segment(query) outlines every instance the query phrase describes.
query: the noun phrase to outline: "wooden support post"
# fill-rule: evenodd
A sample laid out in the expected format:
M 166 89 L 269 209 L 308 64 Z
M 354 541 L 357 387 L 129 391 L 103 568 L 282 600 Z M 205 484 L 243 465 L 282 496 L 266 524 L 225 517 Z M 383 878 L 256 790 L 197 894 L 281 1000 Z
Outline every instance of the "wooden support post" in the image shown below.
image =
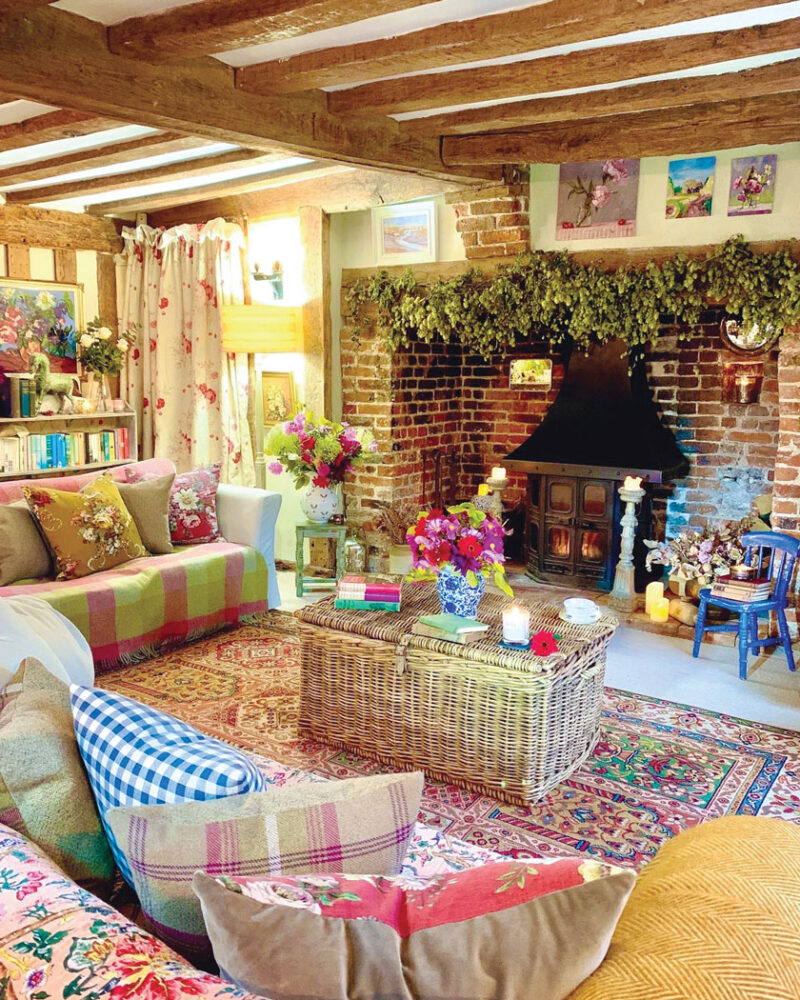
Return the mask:
M 305 370 L 305 404 L 316 413 L 327 416 L 331 415 L 331 324 L 330 311 L 331 291 L 330 268 L 330 217 L 318 207 L 306 207 L 299 210 L 302 244 L 305 251 L 304 282 L 307 299 L 303 307 Z
M 29 247 L 21 245 L 9 244 L 7 247 L 7 264 L 8 276 L 12 278 L 26 279 L 30 279 L 31 275 L 30 264 L 30 252 Z
M 74 250 L 57 249 L 54 251 L 55 265 L 55 281 L 72 284 L 77 284 L 77 256 Z

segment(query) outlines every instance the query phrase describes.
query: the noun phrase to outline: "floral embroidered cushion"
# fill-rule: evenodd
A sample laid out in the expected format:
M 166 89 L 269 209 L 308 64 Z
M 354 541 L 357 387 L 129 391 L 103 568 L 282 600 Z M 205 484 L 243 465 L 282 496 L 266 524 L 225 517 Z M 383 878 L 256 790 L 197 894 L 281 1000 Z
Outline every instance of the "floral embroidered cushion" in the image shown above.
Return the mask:
M 443 1000 L 483 1000 L 494 996 L 506 1000 L 563 1000 L 600 965 L 607 951 L 611 936 L 635 882 L 635 873 L 590 860 L 572 859 L 503 860 L 419 883 L 402 878 L 314 875 L 261 879 L 195 874 L 193 881 L 219 968 L 238 986 L 267 997 L 302 997 L 306 1000 L 376 1000 L 387 997 L 416 997 Z M 307 956 L 325 956 L 311 963 Z
M 108 476 L 101 476 L 84 487 L 82 492 L 78 493 L 40 487 L 23 487 L 23 493 L 30 509 L 38 524 L 54 557 L 58 580 L 73 579 L 108 569 L 146 554 L 140 535 L 115 483 Z
M 243 751 L 208 736 L 178 719 L 115 693 L 73 684 L 70 688 L 72 712 L 77 741 L 112 852 L 123 876 L 130 885 L 134 884 L 125 854 L 117 843 L 108 822 L 108 811 L 116 806 L 158 804 L 225 798 L 265 789 L 265 780 L 252 759 Z
M 396 874 L 400 871 L 418 815 L 423 783 L 422 773 L 403 773 L 308 784 L 290 788 L 275 788 L 214 801 L 112 808 L 105 815 L 115 841 L 124 856 L 145 916 L 160 938 L 191 959 L 210 957 L 210 947 L 199 903 L 192 890 L 192 876 L 198 869 L 206 873 L 250 876 L 299 872 Z
M 257 1000 L 215 977 L 191 967 L 170 949 L 84 889 L 77 888 L 48 858 L 23 838 L 0 826 L 0 997 L 23 1000 L 92 1000 Z
M 115 868 L 75 739 L 68 686 L 35 659 L 24 660 L 0 699 L 0 820 L 34 840 L 68 874 L 77 881 L 94 884 L 111 882 Z
M 217 463 L 211 466 L 200 468 L 191 472 L 177 475 L 172 486 L 169 507 L 169 524 L 172 543 L 177 544 L 196 544 L 214 541 L 220 538 L 216 508 L 216 496 L 219 483 L 221 464 Z

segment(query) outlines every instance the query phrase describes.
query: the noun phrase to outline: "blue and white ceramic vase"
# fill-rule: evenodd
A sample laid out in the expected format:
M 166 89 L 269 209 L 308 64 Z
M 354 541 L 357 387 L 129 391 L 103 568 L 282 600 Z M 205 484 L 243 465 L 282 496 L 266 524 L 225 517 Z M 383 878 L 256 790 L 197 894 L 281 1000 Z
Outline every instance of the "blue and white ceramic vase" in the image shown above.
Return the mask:
M 442 612 L 469 618 L 476 618 L 477 610 L 485 588 L 485 579 L 482 575 L 478 575 L 478 582 L 474 586 L 469 583 L 464 575 L 447 566 L 437 576 L 436 587 L 441 606 Z

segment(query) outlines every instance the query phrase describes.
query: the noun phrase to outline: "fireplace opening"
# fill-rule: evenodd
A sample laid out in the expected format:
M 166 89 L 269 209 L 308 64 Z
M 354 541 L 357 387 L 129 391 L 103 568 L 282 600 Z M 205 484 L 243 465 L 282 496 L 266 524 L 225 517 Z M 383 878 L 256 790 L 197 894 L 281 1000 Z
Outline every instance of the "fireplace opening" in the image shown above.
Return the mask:
M 621 506 L 617 489 L 627 474 L 645 478 L 646 496 L 638 507 L 635 552 L 639 557 L 637 572 L 639 586 L 645 582 L 643 563 L 644 539 L 652 536 L 652 485 L 686 476 L 688 465 L 671 432 L 662 424 L 640 361 L 630 373 L 627 347 L 619 340 L 595 347 L 588 356 L 574 351 L 567 361 L 563 386 L 541 424 L 525 442 L 503 460 L 507 468 L 528 473 L 524 559 L 528 574 L 535 579 L 610 590 L 619 553 Z

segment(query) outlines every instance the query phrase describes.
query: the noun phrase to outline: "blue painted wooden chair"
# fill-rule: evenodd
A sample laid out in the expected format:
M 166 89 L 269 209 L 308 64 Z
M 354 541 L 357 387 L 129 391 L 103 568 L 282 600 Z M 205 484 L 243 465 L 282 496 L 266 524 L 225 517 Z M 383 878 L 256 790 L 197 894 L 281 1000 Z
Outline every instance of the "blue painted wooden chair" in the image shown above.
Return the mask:
M 750 652 L 756 653 L 761 649 L 780 644 L 786 655 L 790 672 L 796 669 L 785 612 L 788 591 L 793 575 L 794 565 L 800 549 L 800 541 L 788 535 L 770 531 L 748 532 L 742 536 L 742 542 L 746 548 L 744 563 L 755 567 L 757 575 L 769 577 L 773 582 L 773 591 L 770 597 L 762 601 L 744 602 L 712 595 L 710 589 L 701 590 L 699 596 L 700 602 L 694 637 L 693 656 L 698 657 L 704 631 L 715 632 L 731 631 L 738 632 L 739 662 L 739 679 L 747 679 L 747 659 Z M 758 639 L 758 615 L 775 612 L 780 636 Z M 710 604 L 738 614 L 738 621 L 717 625 L 706 626 L 707 609 Z

